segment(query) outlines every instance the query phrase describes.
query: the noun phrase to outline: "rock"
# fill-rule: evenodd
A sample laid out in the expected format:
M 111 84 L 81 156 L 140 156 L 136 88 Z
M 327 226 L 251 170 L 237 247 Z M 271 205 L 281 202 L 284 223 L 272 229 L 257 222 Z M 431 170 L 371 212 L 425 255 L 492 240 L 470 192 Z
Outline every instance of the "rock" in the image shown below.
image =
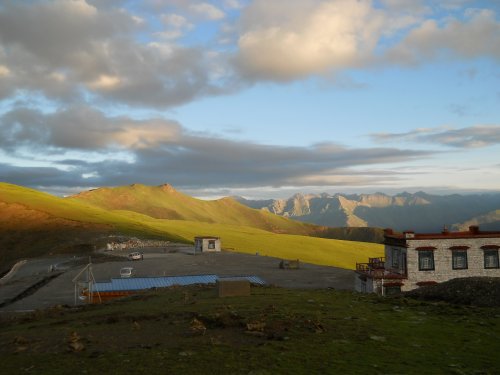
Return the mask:
M 207 329 L 205 325 L 199 320 L 195 318 L 193 318 L 192 322 L 191 320 L 190 329 L 191 333 L 198 335 L 204 335 Z
M 257 322 L 246 323 L 248 324 L 246 325 L 247 331 L 254 331 L 263 332 L 265 327 L 266 327 L 266 323 L 261 321 L 257 321 Z

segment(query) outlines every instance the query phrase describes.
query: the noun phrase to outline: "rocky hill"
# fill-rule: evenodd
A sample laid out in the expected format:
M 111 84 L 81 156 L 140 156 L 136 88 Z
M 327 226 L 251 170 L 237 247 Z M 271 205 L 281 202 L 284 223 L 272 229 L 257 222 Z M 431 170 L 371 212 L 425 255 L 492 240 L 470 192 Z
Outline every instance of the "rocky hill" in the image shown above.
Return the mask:
M 389 227 L 400 231 L 409 229 L 421 232 L 428 232 L 439 231 L 446 225 L 456 230 L 474 224 L 490 229 L 500 229 L 500 194 L 450 195 L 441 196 L 419 192 L 412 194 L 407 192 L 392 196 L 381 193 L 352 195 L 342 194 L 329 195 L 325 193 L 317 195 L 309 194 L 297 194 L 288 199 L 266 200 L 248 200 L 241 197 L 233 197 L 240 202 L 250 207 L 260 209 L 297 220 L 332 227 L 377 227 L 382 228 Z

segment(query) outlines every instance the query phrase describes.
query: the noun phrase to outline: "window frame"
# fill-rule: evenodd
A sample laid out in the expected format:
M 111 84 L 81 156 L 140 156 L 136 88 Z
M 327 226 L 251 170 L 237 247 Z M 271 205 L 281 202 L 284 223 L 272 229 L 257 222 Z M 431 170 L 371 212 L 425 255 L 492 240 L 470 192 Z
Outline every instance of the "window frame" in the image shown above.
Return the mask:
M 418 263 L 419 271 L 434 271 L 435 269 L 434 250 L 423 250 L 423 249 L 418 251 Z M 428 268 L 424 268 L 422 263 L 425 258 L 431 259 L 430 260 L 430 265 Z
M 452 269 L 455 270 L 464 270 L 468 269 L 468 257 L 467 250 L 463 249 L 452 249 Z M 456 260 L 461 258 L 462 256 L 464 259 L 464 265 L 462 266 L 458 266 Z
M 483 248 L 484 264 L 484 269 L 496 269 L 500 268 L 499 250 L 494 248 Z M 493 259 L 496 260 L 496 265 L 492 266 L 487 266 L 487 255 L 493 255 Z
M 391 264 L 392 268 L 397 268 L 399 269 L 401 261 L 400 259 L 401 257 L 401 249 L 396 248 L 392 248 L 391 260 Z
M 208 240 L 208 243 L 207 248 L 210 249 L 215 249 L 216 247 L 216 240 Z

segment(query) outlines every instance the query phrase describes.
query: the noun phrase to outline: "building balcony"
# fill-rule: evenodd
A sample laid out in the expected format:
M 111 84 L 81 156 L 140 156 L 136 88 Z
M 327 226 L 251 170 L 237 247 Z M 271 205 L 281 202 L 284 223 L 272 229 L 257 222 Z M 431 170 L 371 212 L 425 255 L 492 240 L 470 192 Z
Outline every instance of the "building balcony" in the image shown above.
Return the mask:
M 378 279 L 404 279 L 408 276 L 401 274 L 392 271 L 386 270 L 385 265 L 385 257 L 380 257 L 378 258 L 369 258 L 368 263 L 356 263 L 356 273 L 368 277 Z

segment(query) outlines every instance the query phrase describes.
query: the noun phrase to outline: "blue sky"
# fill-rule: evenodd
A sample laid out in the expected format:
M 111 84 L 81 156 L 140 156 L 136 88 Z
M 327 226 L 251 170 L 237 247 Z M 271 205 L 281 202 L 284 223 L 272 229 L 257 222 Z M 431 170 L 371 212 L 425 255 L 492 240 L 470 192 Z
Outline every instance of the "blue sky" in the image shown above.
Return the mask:
M 437 1 L 413 0 L 251 0 L 187 1 L 183 0 L 107 1 L 60 0 L 52 1 L 5 1 L 0 4 L 0 180 L 63 195 L 99 186 L 167 183 L 194 196 L 213 197 L 236 194 L 254 198 L 285 197 L 296 192 L 385 192 L 418 191 L 443 193 L 500 191 L 500 1 L 449 0 Z

